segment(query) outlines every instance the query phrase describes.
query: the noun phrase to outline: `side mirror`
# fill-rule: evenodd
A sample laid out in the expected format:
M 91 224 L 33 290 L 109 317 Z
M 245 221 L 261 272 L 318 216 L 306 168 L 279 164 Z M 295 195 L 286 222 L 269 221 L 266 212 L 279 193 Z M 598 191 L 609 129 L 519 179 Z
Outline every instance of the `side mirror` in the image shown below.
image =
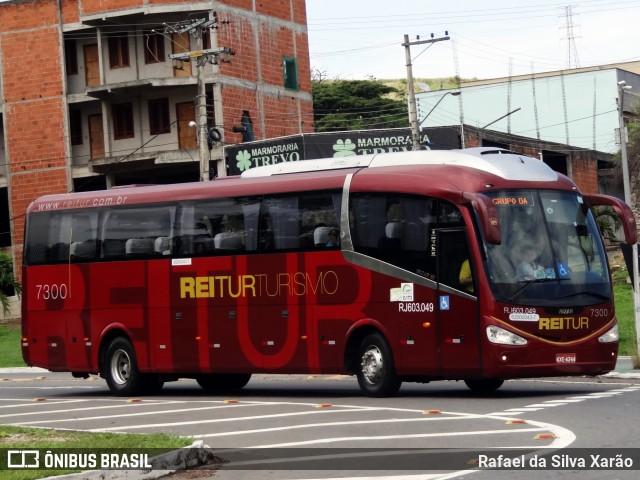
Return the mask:
M 583 194 L 583 195 L 589 207 L 602 206 L 608 206 L 612 207 L 620 219 L 625 237 L 626 243 L 630 245 L 637 243 L 637 234 L 638 236 L 636 221 L 635 217 L 631 209 L 626 203 L 619 199 L 611 196 L 599 194 Z
M 473 208 L 478 215 L 485 240 L 491 244 L 497 245 L 501 244 L 501 232 L 498 213 L 496 207 L 491 199 L 485 195 L 479 193 L 469 192 L 464 192 L 463 197 L 471 203 Z

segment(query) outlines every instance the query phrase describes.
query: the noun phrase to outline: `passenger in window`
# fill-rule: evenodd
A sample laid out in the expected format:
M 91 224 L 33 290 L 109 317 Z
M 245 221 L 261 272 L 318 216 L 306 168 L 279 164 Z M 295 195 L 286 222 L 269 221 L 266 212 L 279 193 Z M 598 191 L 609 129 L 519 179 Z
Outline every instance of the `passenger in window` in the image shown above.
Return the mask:
M 473 279 L 469 259 L 465 259 L 461 266 L 459 274 L 459 285 L 461 289 L 469 293 L 474 293 Z
M 195 252 L 193 252 L 197 255 L 202 255 L 206 254 L 206 248 L 203 242 L 197 242 L 195 245 Z
M 326 244 L 326 247 L 332 248 L 340 246 L 339 245 L 339 234 L 338 230 L 334 228 L 329 231 L 328 236 L 328 240 Z

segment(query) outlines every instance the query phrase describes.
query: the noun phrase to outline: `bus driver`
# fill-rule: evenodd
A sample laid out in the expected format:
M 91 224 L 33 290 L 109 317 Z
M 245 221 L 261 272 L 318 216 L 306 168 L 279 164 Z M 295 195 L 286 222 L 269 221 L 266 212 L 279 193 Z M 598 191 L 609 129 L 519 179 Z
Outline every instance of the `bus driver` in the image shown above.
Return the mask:
M 517 268 L 517 281 L 525 281 L 534 280 L 538 278 L 545 278 L 546 275 L 544 267 L 536 261 L 538 256 L 537 251 L 532 246 L 528 245 L 523 247 L 521 251 L 521 261 Z

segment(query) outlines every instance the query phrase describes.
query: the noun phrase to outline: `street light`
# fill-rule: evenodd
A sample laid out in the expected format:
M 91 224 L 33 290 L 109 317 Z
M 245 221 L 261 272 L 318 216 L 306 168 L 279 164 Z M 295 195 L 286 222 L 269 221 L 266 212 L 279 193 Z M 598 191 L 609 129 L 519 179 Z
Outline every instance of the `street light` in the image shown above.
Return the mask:
M 503 119 L 521 110 L 521 107 L 519 107 L 498 118 L 487 124 L 480 129 L 483 130 Z
M 624 92 L 632 89 L 632 87 L 627 85 L 625 80 L 617 81 L 618 97 L 619 123 L 621 158 L 623 173 L 624 201 L 631 206 L 631 195 L 630 178 L 627 151 L 627 142 L 626 127 L 624 123 L 624 112 L 623 108 Z M 638 348 L 640 352 L 640 288 L 638 265 L 638 247 L 636 243 L 632 247 L 632 269 L 631 276 L 633 287 L 634 315 Z
M 487 129 L 488 127 L 509 116 L 521 110 L 521 107 L 519 107 L 498 118 L 485 125 L 479 129 L 478 130 L 478 141 L 480 145 L 481 147 L 483 142 L 482 134 L 483 130 Z
M 442 101 L 447 95 L 458 96 L 463 92 L 460 91 L 449 91 L 445 93 L 444 93 L 426 115 L 418 124 L 418 128 L 424 122 L 435 109 Z
M 419 131 L 422 124 L 429 116 L 442 101 L 447 95 L 457 96 L 461 95 L 462 91 L 448 91 L 443 94 L 429 111 L 424 118 L 418 122 L 416 121 L 414 133 L 414 151 L 420 148 L 419 136 Z M 417 146 L 415 145 L 417 141 Z

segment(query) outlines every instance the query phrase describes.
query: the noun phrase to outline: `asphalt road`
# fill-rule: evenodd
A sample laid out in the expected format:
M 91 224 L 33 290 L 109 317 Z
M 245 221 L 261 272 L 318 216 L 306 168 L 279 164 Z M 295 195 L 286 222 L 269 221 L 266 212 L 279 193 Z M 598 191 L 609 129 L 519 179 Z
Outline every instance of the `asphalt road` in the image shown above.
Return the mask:
M 193 380 L 168 383 L 159 395 L 139 398 L 117 398 L 110 395 L 104 381 L 96 377 L 86 380 L 74 379 L 68 374 L 21 370 L 0 372 L 0 424 L 84 430 L 98 432 L 172 433 L 192 437 L 212 447 L 217 455 L 229 461 L 220 471 L 206 470 L 176 474 L 172 480 L 200 478 L 233 479 L 316 479 L 333 477 L 403 479 L 457 478 L 473 474 L 473 479 L 507 478 L 602 478 L 637 479 L 640 459 L 634 471 L 586 469 L 520 469 L 477 471 L 478 455 L 490 446 L 503 455 L 517 447 L 528 453 L 551 449 L 585 449 L 570 453 L 569 460 L 596 452 L 618 454 L 628 447 L 640 447 L 640 427 L 635 426 L 640 408 L 640 378 L 623 373 L 617 377 L 509 381 L 492 396 L 480 396 L 470 392 L 462 382 L 437 382 L 430 384 L 405 384 L 395 398 L 373 399 L 362 396 L 354 378 L 339 376 L 278 376 L 256 375 L 242 391 L 232 397 L 206 395 Z

